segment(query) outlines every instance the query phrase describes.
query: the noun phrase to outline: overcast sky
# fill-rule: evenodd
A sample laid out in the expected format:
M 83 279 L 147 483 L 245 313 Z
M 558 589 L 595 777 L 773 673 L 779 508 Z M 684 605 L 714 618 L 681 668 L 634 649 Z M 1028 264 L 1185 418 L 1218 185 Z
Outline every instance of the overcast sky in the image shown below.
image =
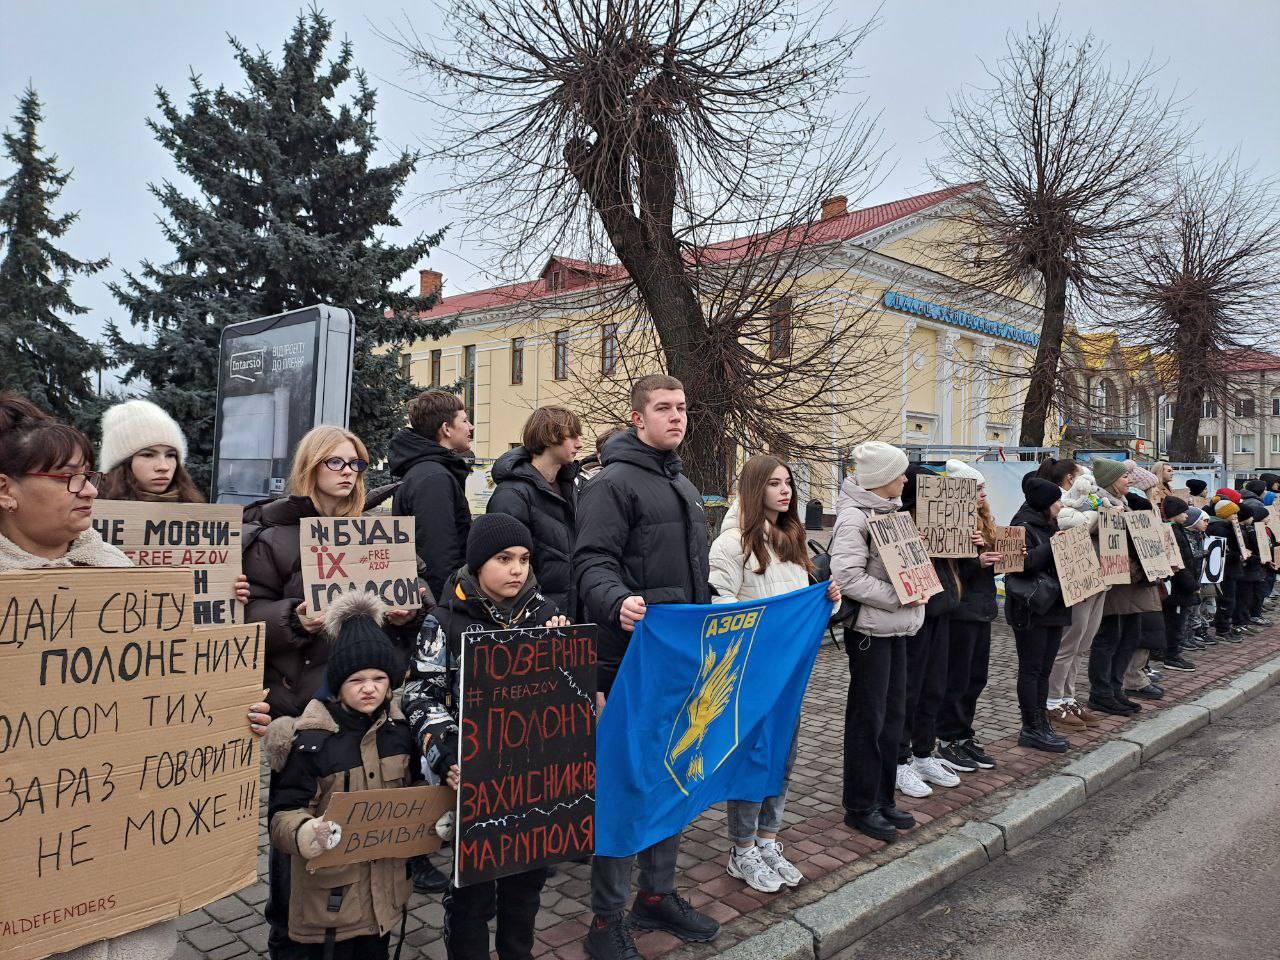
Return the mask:
M 79 258 L 111 257 L 108 270 L 76 283 L 73 296 L 91 312 L 74 323 L 93 338 L 112 317 L 128 329 L 127 316 L 105 285 L 146 258 L 163 261 L 171 254 L 156 223 L 159 209 L 145 185 L 174 176 L 170 157 L 153 139 L 143 120 L 156 114 L 154 89 L 161 85 L 179 102 L 185 102 L 192 70 L 211 84 L 241 85 L 225 35 L 277 54 L 301 5 L 277 0 L 126 0 L 117 4 L 91 0 L 0 0 L 0 116 L 10 129 L 18 95 L 29 80 L 44 101 L 43 143 L 76 172 L 59 210 L 79 210 L 82 219 L 63 242 Z M 1209 154 L 1239 149 L 1242 159 L 1266 176 L 1280 176 L 1280 6 L 1279 0 L 1123 0 L 1076 0 L 1061 4 L 1060 19 L 1073 32 L 1094 31 L 1118 63 L 1153 58 L 1166 63 L 1160 82 L 1184 95 L 1189 118 L 1200 125 L 1199 147 Z M 980 59 L 995 59 L 1003 51 L 1005 34 L 1039 12 L 1051 16 L 1059 4 L 1030 2 L 886 0 L 880 26 L 860 52 L 860 92 L 883 117 L 883 135 L 893 167 L 866 203 L 877 203 L 931 189 L 924 162 L 936 149 L 927 115 L 944 111 L 948 92 L 981 78 Z M 404 16 L 429 33 L 440 20 L 432 3 L 396 0 L 326 0 L 321 9 L 336 20 L 335 31 L 353 40 L 356 57 L 380 90 L 378 128 L 387 150 L 416 145 L 433 123 L 427 108 L 394 85 L 408 83 L 399 54 L 376 34 Z M 491 286 L 491 252 L 448 238 L 429 263 L 445 274 L 448 293 Z M 436 229 L 449 219 L 445 211 L 405 199 L 403 237 Z M 424 166 L 409 185 L 416 196 L 447 184 L 443 172 Z M 841 20 L 864 20 L 876 5 L 849 0 L 832 0 Z M 0 158 L 0 177 L 10 170 Z

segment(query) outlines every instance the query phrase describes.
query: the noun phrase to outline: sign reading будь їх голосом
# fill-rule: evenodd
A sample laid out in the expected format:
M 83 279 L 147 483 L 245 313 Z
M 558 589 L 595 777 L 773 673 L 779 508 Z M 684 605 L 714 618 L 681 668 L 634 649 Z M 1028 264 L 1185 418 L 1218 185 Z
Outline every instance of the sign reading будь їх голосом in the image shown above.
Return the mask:
M 936 304 L 894 291 L 884 291 L 883 304 L 889 308 L 913 314 L 955 326 L 1033 346 L 1039 346 L 1039 335 L 1005 323 L 974 315 L 961 310 Z

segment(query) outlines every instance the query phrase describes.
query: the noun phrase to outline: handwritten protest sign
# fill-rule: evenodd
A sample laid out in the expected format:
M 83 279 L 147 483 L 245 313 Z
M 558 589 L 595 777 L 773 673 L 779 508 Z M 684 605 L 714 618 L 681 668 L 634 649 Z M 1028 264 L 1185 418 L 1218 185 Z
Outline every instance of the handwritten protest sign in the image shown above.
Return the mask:
M 1088 526 L 1079 526 L 1054 535 L 1051 540 L 1051 547 L 1065 606 L 1070 607 L 1106 590 Z
M 917 475 L 917 496 L 916 515 L 921 536 L 924 541 L 927 554 L 936 557 L 975 557 L 977 550 L 972 540 L 977 527 L 978 484 L 975 480 L 923 474 Z
M 1207 507 L 1209 503 L 1209 497 L 1201 495 L 1189 495 L 1186 499 L 1189 504 L 1202 509 Z
M 905 604 L 932 596 L 943 589 L 930 559 L 925 550 L 923 539 L 910 515 L 903 512 L 888 513 L 868 517 L 868 528 L 871 539 L 884 565 L 900 601 Z
M 243 508 L 235 505 L 175 504 L 98 499 L 93 504 L 93 526 L 105 541 L 119 547 L 137 567 L 181 566 L 191 568 L 193 576 L 193 615 L 196 625 L 243 623 L 243 607 L 234 597 L 236 579 L 241 575 L 241 531 Z
M 363 591 L 377 595 L 388 609 L 415 609 L 421 606 L 414 537 L 415 521 L 412 517 L 371 516 L 348 518 L 305 518 L 300 525 L 300 541 L 305 599 L 311 614 L 323 612 L 334 599 L 346 592 Z
M 454 790 L 446 786 L 418 786 L 333 794 L 322 815 L 325 820 L 338 824 L 342 828 L 338 846 L 306 862 L 310 873 L 321 868 L 393 857 L 405 859 L 438 851 L 444 842 L 435 828 L 441 816 L 455 808 L 457 798 Z
M 1099 512 L 1098 541 L 1099 565 L 1103 582 L 1108 585 L 1131 583 L 1128 542 L 1123 510 L 1104 507 Z
M 994 552 L 999 552 L 1001 556 L 994 568 L 995 574 L 1000 574 L 1023 571 L 1026 557 L 1026 549 L 1025 528 L 1018 526 L 997 526 Z
M 1160 522 L 1159 527 L 1161 531 L 1166 557 L 1172 571 L 1182 570 L 1184 566 L 1171 523 Z
M 1276 553 L 1280 551 L 1280 512 L 1274 504 L 1267 507 L 1268 511 L 1267 518 L 1262 522 L 1263 531 L 1267 537 L 1267 547 L 1264 547 L 1264 542 L 1259 534 L 1259 549 L 1266 552 L 1270 544 L 1274 543 L 1276 546 L 1272 552 L 1273 563 Z
M 1237 547 L 1243 559 L 1247 560 L 1253 556 L 1252 552 L 1246 545 L 1244 536 L 1242 526 L 1236 516 L 1231 516 L 1229 521 Z
M 1189 489 L 1184 487 L 1176 487 L 1171 489 L 1171 495 L 1180 498 L 1185 502 L 1190 503 L 1192 496 Z
M 0 717 L 0 850 L 4 850 L 0 884 L 0 955 L 9 960 L 35 960 L 186 914 L 257 881 L 259 766 L 257 741 L 247 728 L 246 709 L 260 698 L 264 648 L 261 624 L 195 628 L 191 573 L 180 568 L 62 569 L 0 574 L 0 673 L 6 685 Z
M 1129 536 L 1138 555 L 1139 561 L 1147 578 L 1152 581 L 1170 577 L 1172 572 L 1165 553 L 1164 539 L 1160 524 L 1156 519 L 1154 512 L 1143 509 L 1123 512 L 1123 516 Z
M 596 626 L 576 625 L 557 628 L 538 627 L 466 634 L 461 681 L 461 788 L 458 799 L 455 881 L 460 887 L 592 854 L 595 842 Z

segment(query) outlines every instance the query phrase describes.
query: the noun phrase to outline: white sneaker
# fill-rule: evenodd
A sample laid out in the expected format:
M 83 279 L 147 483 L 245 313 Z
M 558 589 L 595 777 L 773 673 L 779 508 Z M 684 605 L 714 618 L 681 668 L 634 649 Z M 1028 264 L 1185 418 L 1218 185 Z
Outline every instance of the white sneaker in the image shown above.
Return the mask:
M 752 847 L 747 853 L 740 855 L 735 850 L 731 853 L 727 869 L 729 875 L 743 881 L 752 888 L 760 892 L 771 893 L 777 892 L 784 884 L 784 880 L 763 860 L 760 847 Z
M 897 765 L 896 784 L 898 790 L 909 797 L 920 798 L 928 796 L 932 793 L 932 789 L 921 779 L 911 763 Z
M 960 778 L 954 773 L 937 758 L 931 756 L 922 758 L 915 758 L 912 767 L 919 778 L 926 782 L 945 787 L 957 787 L 961 782 Z
M 762 861 L 789 887 L 797 887 L 804 879 L 802 873 L 783 856 L 783 845 L 779 840 L 772 843 L 763 845 L 758 847 Z

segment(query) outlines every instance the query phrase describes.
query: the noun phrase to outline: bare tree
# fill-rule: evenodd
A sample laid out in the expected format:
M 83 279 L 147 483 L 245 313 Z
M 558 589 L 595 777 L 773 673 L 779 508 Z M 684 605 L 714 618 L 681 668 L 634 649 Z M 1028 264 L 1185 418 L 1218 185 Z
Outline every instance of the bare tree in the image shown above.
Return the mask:
M 870 25 L 830 34 L 820 11 L 804 15 L 793 0 L 452 0 L 446 18 L 447 42 L 427 43 L 407 27 L 397 40 L 431 87 L 425 95 L 442 123 L 436 154 L 454 161 L 471 226 L 509 251 L 505 266 L 525 271 L 555 251 L 591 261 L 616 258 L 633 305 L 657 338 L 645 355 L 685 382 L 690 399 L 690 428 L 684 451 L 692 479 L 707 493 L 726 493 L 736 444 L 817 443 L 826 430 L 799 437 L 796 405 L 823 404 L 827 417 L 863 346 L 853 343 L 871 322 L 864 308 L 842 321 L 827 308 L 807 310 L 803 272 L 819 269 L 812 252 L 832 249 L 832 225 L 817 218 L 822 200 L 837 194 L 856 196 L 868 190 L 879 160 L 873 119 L 832 111 L 832 100 L 845 87 L 851 56 Z M 766 348 L 780 311 L 787 312 L 791 344 L 790 355 Z
M 1024 402 L 1020 443 L 1042 446 L 1046 421 L 1055 403 L 1064 330 L 1069 310 L 1082 318 L 1116 288 L 1111 281 L 1135 238 L 1158 222 L 1162 209 L 1157 197 L 1186 138 L 1179 130 L 1177 101 L 1152 88 L 1156 70 L 1150 62 L 1116 71 L 1109 65 L 1106 48 L 1089 35 L 1077 40 L 1063 35 L 1056 18 L 1007 39 L 1007 55 L 986 69 L 987 85 L 965 89 L 950 98 L 950 115 L 934 121 L 946 150 L 930 168 L 939 182 L 954 184 L 981 181 L 986 187 L 953 213 L 957 240 L 944 246 L 950 272 L 970 284 L 956 289 L 957 298 L 999 294 L 1016 298 L 1033 289 L 1043 300 L 1039 342 Z
M 1165 219 L 1139 237 L 1123 279 L 1124 301 L 1133 310 L 1128 328 L 1138 332 L 1137 340 L 1163 353 L 1171 366 L 1176 396 L 1168 450 L 1169 460 L 1198 461 L 1198 430 L 1204 399 L 1218 401 L 1226 415 L 1231 394 L 1231 361 L 1238 351 L 1262 344 L 1273 323 L 1275 297 L 1280 293 L 1280 192 L 1275 181 L 1253 179 L 1234 157 L 1214 163 L 1194 162 L 1180 166 Z

